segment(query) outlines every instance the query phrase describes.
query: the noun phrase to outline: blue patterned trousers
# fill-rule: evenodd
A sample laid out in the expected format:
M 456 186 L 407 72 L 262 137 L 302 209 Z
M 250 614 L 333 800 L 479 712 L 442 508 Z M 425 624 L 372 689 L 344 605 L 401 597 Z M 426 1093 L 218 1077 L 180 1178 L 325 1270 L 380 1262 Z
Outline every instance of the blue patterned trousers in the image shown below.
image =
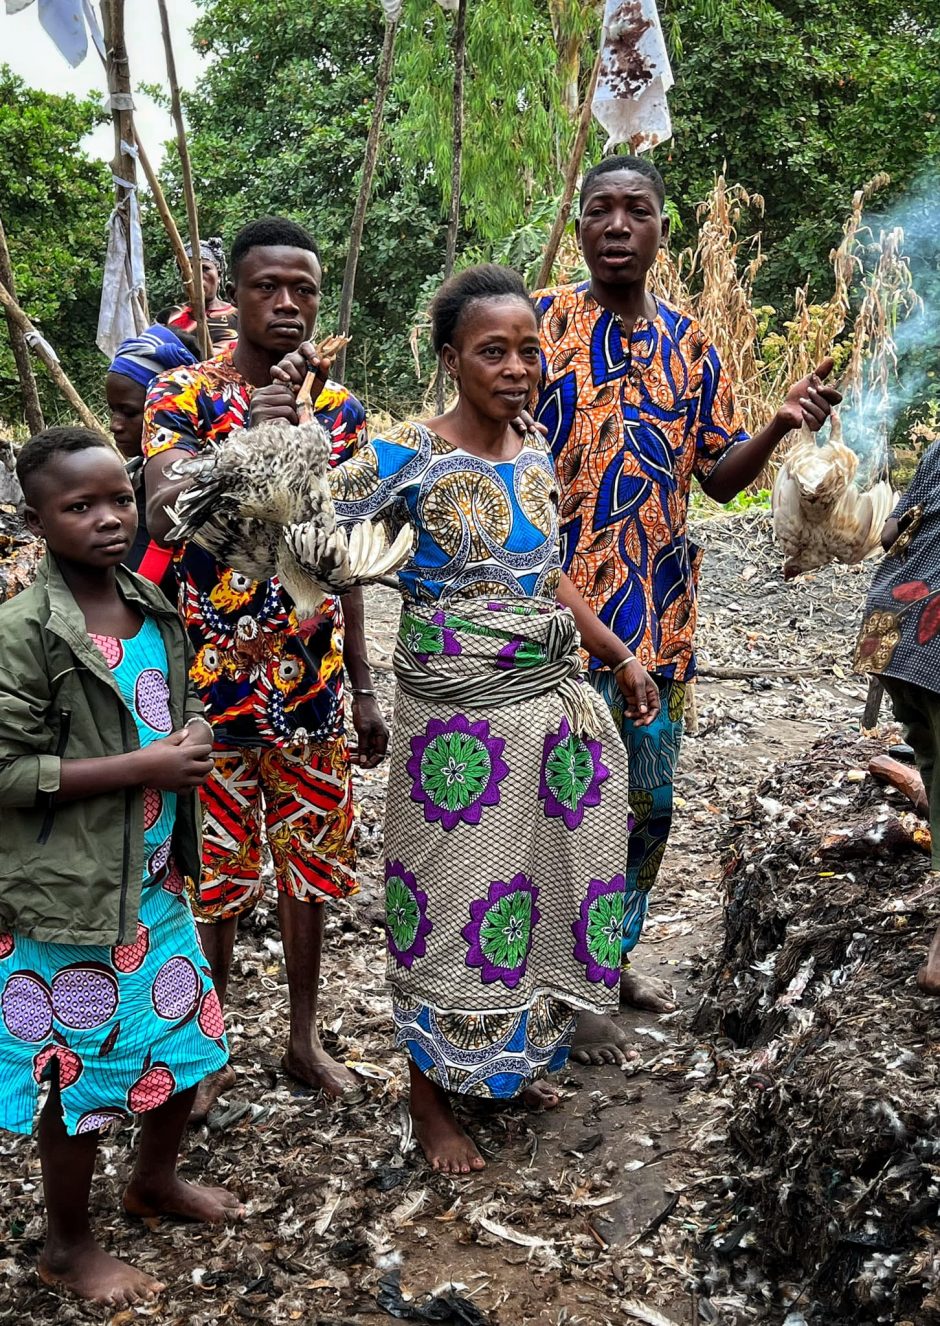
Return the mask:
M 629 842 L 626 875 L 626 908 L 622 952 L 624 965 L 629 965 L 629 956 L 639 941 L 648 910 L 649 893 L 657 877 L 670 832 L 673 813 L 673 784 L 682 739 L 686 684 L 652 674 L 661 695 L 661 709 L 654 722 L 646 727 L 637 727 L 624 713 L 624 700 L 612 673 L 607 670 L 593 670 L 588 675 L 591 683 L 608 705 L 628 753 L 629 765 L 629 799 L 633 820 Z

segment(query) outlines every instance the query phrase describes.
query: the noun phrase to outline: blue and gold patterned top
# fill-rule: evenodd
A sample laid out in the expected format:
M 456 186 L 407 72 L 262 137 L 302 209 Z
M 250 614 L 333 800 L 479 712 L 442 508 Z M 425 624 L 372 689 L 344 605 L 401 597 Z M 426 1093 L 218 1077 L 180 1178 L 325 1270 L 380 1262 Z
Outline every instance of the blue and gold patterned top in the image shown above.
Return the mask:
M 519 596 L 554 598 L 561 574 L 558 537 L 558 489 L 548 445 L 539 434 L 527 434 L 519 454 L 510 461 L 494 462 L 460 449 L 419 423 L 409 421 L 364 444 L 354 457 L 330 471 L 329 478 L 338 517 L 343 524 L 369 519 L 383 519 L 393 536 L 409 523 L 418 535 L 412 558 L 399 573 L 400 588 L 407 601 L 432 602 L 449 598 L 492 596 L 500 598 Z

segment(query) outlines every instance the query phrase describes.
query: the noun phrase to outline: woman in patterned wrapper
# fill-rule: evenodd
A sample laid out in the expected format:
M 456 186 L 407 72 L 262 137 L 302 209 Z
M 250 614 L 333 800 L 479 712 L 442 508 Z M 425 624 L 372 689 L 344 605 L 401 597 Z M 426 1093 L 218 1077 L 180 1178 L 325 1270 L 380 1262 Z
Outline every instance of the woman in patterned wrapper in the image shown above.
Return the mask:
M 385 825 L 388 964 L 397 1043 L 409 1053 L 414 1131 L 432 1167 L 455 1175 L 484 1168 L 484 1160 L 454 1115 L 450 1098 L 463 1095 L 504 1101 L 521 1096 L 534 1109 L 556 1106 L 559 1095 L 541 1079 L 565 1065 L 578 1020 L 600 1017 L 617 1006 L 626 855 L 627 759 L 606 707 L 581 680 L 579 640 L 614 667 L 629 710 L 641 724 L 653 721 L 659 692 L 628 650 L 593 616 L 560 570 L 556 481 L 550 456 L 539 434 L 520 435 L 512 426 L 540 379 L 537 315 L 519 276 L 505 268 L 484 266 L 466 270 L 442 286 L 431 309 L 434 346 L 459 393 L 455 405 L 439 417 L 394 427 L 329 473 L 338 518 L 344 523 L 383 518 L 394 532 L 409 522 L 417 536 L 412 559 L 400 574 L 403 608 L 395 659 L 395 723 Z M 254 394 L 252 418 L 284 417 L 306 368 L 298 356 L 288 356 L 274 372 L 279 382 Z
M 121 566 L 138 524 L 134 491 L 119 455 L 103 435 L 83 429 L 59 428 L 40 433 L 22 448 L 17 466 L 30 528 L 47 543 L 35 584 L 0 607 L 0 1077 L 0 1128 L 30 1135 L 43 1082 L 50 1087 L 37 1127 L 48 1232 L 38 1265 L 40 1276 L 87 1299 L 121 1309 L 151 1298 L 164 1287 L 154 1278 L 108 1255 L 95 1239 L 87 1207 L 100 1133 L 130 1112 L 141 1116 L 139 1155 L 123 1197 L 127 1213 L 141 1217 L 169 1216 L 215 1223 L 239 1217 L 241 1205 L 227 1190 L 184 1183 L 176 1173 L 178 1149 L 199 1080 L 228 1060 L 221 1011 L 184 892 L 184 873 L 199 873 L 198 787 L 210 773 L 212 737 L 188 681 L 188 644 L 178 616 L 155 586 Z

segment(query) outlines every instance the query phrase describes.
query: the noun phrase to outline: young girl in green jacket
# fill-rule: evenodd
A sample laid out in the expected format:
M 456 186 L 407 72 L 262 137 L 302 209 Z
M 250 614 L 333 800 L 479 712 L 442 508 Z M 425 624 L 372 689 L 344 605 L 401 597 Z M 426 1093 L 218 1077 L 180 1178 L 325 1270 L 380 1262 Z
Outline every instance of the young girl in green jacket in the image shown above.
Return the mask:
M 138 524 L 133 490 L 119 456 L 103 436 L 83 429 L 59 428 L 40 433 L 23 447 L 17 467 L 30 528 L 46 540 L 47 555 L 35 585 L 0 608 L 0 1074 L 0 1127 L 30 1135 L 43 1082 L 50 1084 L 38 1130 L 48 1228 L 39 1275 L 90 1300 L 125 1306 L 151 1298 L 163 1287 L 154 1279 L 106 1254 L 93 1237 L 87 1208 L 99 1133 L 127 1113 L 141 1114 L 140 1151 L 123 1202 L 129 1214 L 220 1222 L 240 1215 L 239 1201 L 224 1189 L 188 1185 L 175 1174 L 178 1149 L 198 1081 L 228 1059 L 221 1012 L 183 891 L 183 871 L 198 869 L 198 833 L 193 794 L 211 770 L 211 735 L 188 691 L 185 640 L 180 622 L 152 585 L 120 567 Z

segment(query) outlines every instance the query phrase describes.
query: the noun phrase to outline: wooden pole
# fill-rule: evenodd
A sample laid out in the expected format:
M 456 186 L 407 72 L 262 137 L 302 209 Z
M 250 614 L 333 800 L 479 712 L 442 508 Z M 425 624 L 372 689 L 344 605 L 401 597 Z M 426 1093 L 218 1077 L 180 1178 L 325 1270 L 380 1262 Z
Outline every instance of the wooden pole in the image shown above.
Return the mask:
M 452 133 L 451 195 L 446 240 L 444 275 L 445 281 L 452 275 L 455 264 L 460 215 L 463 135 L 464 123 L 464 81 L 466 58 L 466 30 L 467 0 L 459 0 L 456 18 L 453 43 L 454 51 L 454 65 Z M 436 407 L 439 413 L 444 407 L 444 376 L 438 363 L 436 393 Z
M 137 181 L 136 161 L 132 152 L 126 151 L 124 145 L 133 146 L 135 141 L 130 72 L 125 37 L 125 0 L 102 0 L 101 11 L 106 50 L 106 71 L 114 133 L 114 156 L 111 164 L 114 176 L 136 189 Z M 132 289 L 131 259 L 131 189 L 115 184 L 115 205 L 126 239 L 125 265 L 128 289 Z M 135 320 L 138 332 L 150 323 L 145 290 L 131 296 L 136 301 Z
M 193 267 L 159 181 L 138 134 L 135 129 L 135 139 L 140 163 L 156 206 L 170 241 L 190 302 L 194 304 L 193 284 L 194 280 Z
M 63 395 L 79 416 L 85 426 L 99 432 L 104 431 L 100 423 L 84 402 L 43 339 L 33 342 L 32 347 L 43 361 L 51 377 Z M 12 319 L 26 338 L 39 335 L 26 314 L 3 284 L 0 284 L 0 301 L 8 317 Z
M 398 18 L 386 22 L 372 118 L 366 144 L 359 192 L 353 216 L 340 301 L 338 331 L 341 336 L 347 336 L 350 328 L 357 270 L 366 215 L 377 158 L 386 97 L 391 78 L 398 23 Z M 346 346 L 339 350 L 332 374 L 338 381 L 343 381 L 345 370 Z
M 168 80 L 171 92 L 171 111 L 176 130 L 192 255 L 192 282 L 193 310 L 197 326 L 197 337 L 207 358 L 212 355 L 201 277 L 201 266 L 197 203 L 193 184 L 191 164 L 181 106 L 180 92 L 175 63 L 166 0 L 158 0 L 163 40 L 166 58 Z
M 5 310 L 5 314 L 11 347 L 20 384 L 25 418 L 32 435 L 39 432 L 45 427 L 35 376 L 33 372 L 28 345 L 22 328 L 17 324 L 9 310 Z M 0 283 L 12 298 L 17 299 L 12 264 L 1 218 L 0 221 Z
M 594 65 L 588 89 L 581 111 L 574 143 L 566 170 L 561 203 L 544 252 L 536 283 L 537 289 L 549 285 L 556 256 L 570 213 L 576 183 L 586 147 L 592 119 L 592 106 L 600 69 L 603 47 L 601 43 Z

